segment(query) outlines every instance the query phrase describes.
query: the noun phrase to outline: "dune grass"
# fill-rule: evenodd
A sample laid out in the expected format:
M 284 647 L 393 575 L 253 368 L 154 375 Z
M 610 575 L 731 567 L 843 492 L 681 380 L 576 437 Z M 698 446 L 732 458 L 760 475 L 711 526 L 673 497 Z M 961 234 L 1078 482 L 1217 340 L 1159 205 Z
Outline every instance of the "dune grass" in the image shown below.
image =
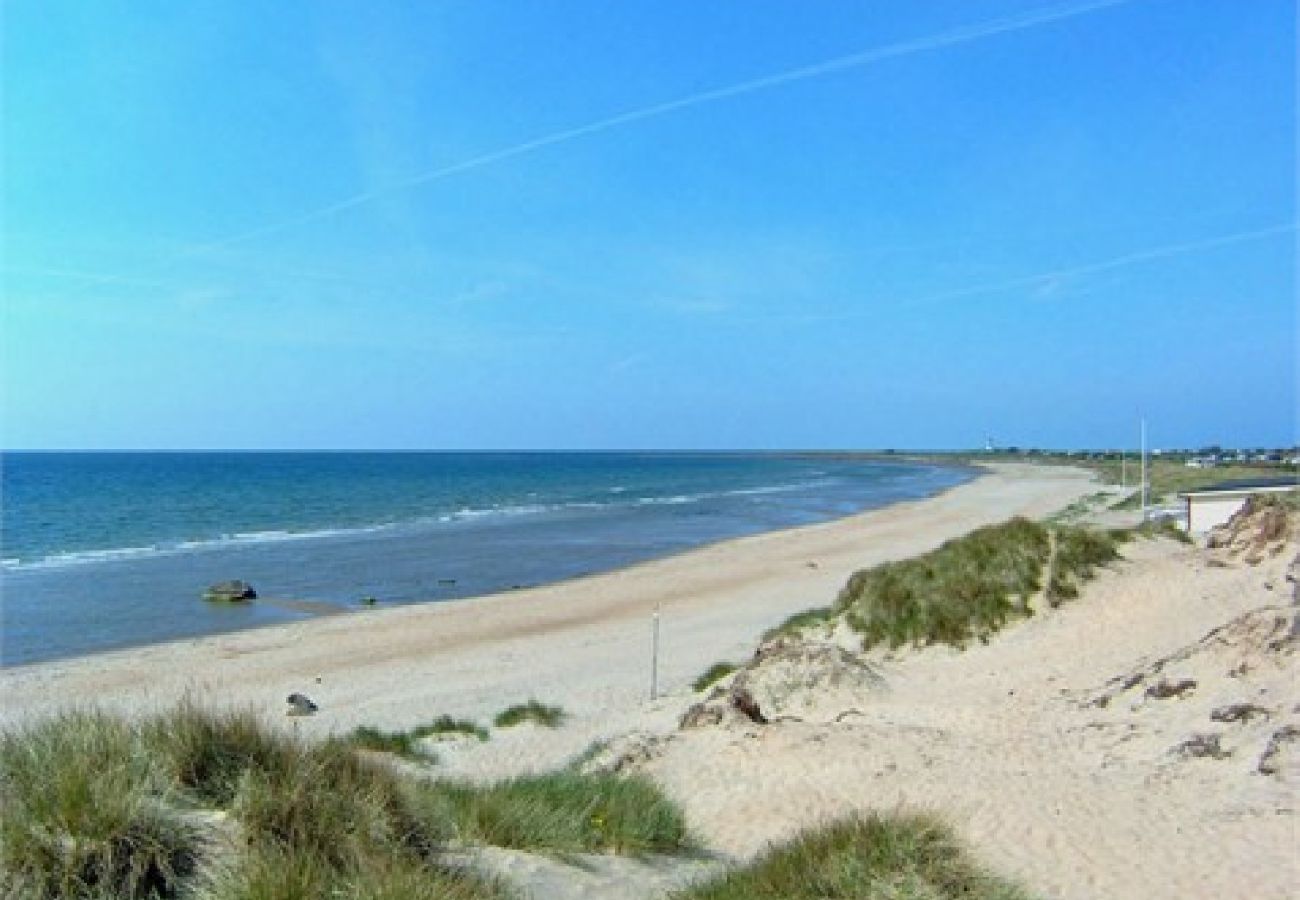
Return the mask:
M 737 665 L 727 661 L 719 661 L 711 665 L 708 669 L 695 679 L 692 685 L 694 691 L 699 692 L 708 688 L 737 670 Z
M 978 529 L 963 537 L 951 540 L 932 552 L 907 560 L 886 563 L 853 574 L 837 599 L 837 606 L 851 626 L 863 635 L 864 646 L 945 643 L 964 647 L 972 638 L 984 640 L 1013 618 L 1030 614 L 1029 600 L 1041 587 L 1041 576 L 1049 557 L 1051 543 L 1047 526 L 1017 517 L 1005 523 Z
M 681 810 L 647 779 L 603 774 L 583 775 L 570 770 L 544 775 L 520 777 L 485 786 L 446 781 L 427 784 L 430 802 L 444 804 L 462 839 L 504 847 L 562 853 L 579 852 L 641 855 L 647 853 L 676 854 L 693 849 Z
M 474 737 L 485 742 L 490 736 L 487 730 L 471 720 L 457 719 L 447 715 L 443 715 L 434 720 L 405 731 L 386 731 L 370 726 L 359 726 L 347 738 L 353 745 L 366 750 L 389 753 L 416 761 L 437 762 L 437 753 L 422 744 L 423 739 L 430 737 L 461 734 Z
M 1118 547 L 1127 537 L 1112 531 L 1101 531 L 1075 527 L 1056 528 L 1053 534 L 1054 543 L 1044 596 L 1052 606 L 1058 606 L 1061 602 L 1078 597 L 1081 584 L 1094 576 L 1096 569 L 1118 559 L 1120 555 Z
M 855 572 L 836 600 L 836 610 L 863 638 L 864 647 L 943 644 L 963 647 L 973 640 L 985 640 L 1011 620 L 1032 614 L 1031 600 L 1041 589 L 1052 606 L 1077 596 L 1082 583 L 1093 577 L 1097 568 L 1119 558 L 1120 535 L 1073 525 L 1048 525 L 1018 517 L 1001 524 L 978 529 L 920 556 Z
M 808 609 L 791 616 L 779 625 L 768 630 L 763 636 L 764 642 L 782 636 L 795 635 L 807 629 L 828 624 L 834 620 L 837 611 L 834 606 L 828 606 Z
M 228 806 L 233 799 L 245 774 L 251 770 L 270 772 L 282 771 L 296 763 L 299 751 L 295 744 L 268 727 L 266 723 L 249 709 L 206 709 L 188 696 L 172 708 L 145 721 L 140 730 L 143 749 L 170 781 L 200 804 L 221 807 Z
M 437 754 L 419 744 L 419 738 L 412 732 L 386 731 L 370 726 L 359 726 L 348 736 L 347 741 L 355 747 L 376 752 L 388 753 L 412 760 L 427 762 L 437 762 Z
M 545 852 L 671 852 L 689 846 L 680 810 L 648 781 L 568 771 L 482 787 L 431 781 L 407 775 L 376 758 L 359 755 L 351 738 L 311 742 L 271 727 L 249 711 L 207 711 L 190 701 L 136 724 L 98 712 L 68 713 L 0 734 L 0 896 L 34 900 L 127 898 L 131 900 L 243 900 L 339 897 L 401 900 L 440 897 L 486 900 L 505 896 L 498 886 L 449 868 L 439 860 L 447 841 L 486 842 Z M 467 723 L 449 719 L 424 726 L 431 733 L 468 732 Z
M 785 845 L 770 850 L 748 866 L 673 895 L 678 900 L 942 900 L 1025 900 L 1029 896 L 1016 885 L 990 874 L 972 860 L 947 827 L 929 815 L 870 815 L 850 819 L 800 836 Z
M 177 811 L 156 802 L 165 789 L 147 754 L 143 753 L 131 729 L 120 721 L 96 712 L 69 712 L 0 737 L 0 877 L 4 896 L 29 898 L 176 897 L 183 880 L 192 872 L 199 848 L 199 834 Z
M 555 728 L 562 724 L 567 715 L 561 707 L 542 704 L 533 698 L 526 703 L 513 705 L 498 713 L 494 720 L 494 727 L 507 728 L 531 721 L 545 727 Z

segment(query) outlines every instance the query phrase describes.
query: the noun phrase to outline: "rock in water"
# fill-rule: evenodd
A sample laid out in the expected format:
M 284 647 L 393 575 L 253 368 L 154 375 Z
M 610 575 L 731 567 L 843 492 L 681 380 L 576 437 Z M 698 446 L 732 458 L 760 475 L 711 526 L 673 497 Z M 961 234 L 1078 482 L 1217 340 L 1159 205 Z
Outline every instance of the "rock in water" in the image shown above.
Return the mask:
M 204 592 L 203 599 L 213 602 L 244 602 L 257 598 L 257 593 L 251 585 L 241 580 L 231 580 L 217 583 L 212 585 Z

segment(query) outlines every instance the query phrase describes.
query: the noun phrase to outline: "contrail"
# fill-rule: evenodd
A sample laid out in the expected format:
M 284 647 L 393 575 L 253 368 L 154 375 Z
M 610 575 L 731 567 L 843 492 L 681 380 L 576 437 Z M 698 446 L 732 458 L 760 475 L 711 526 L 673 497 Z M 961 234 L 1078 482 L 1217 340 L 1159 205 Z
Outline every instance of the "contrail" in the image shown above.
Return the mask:
M 1132 265 L 1265 238 L 1296 231 L 1299 226 L 1295 221 L 1256 229 L 1215 236 L 1194 241 L 1165 245 L 1134 251 L 1111 258 L 1068 268 L 1048 271 L 997 282 L 987 283 L 919 297 L 897 301 L 896 305 L 904 308 L 1040 285 L 1058 279 L 1065 279 L 1122 268 Z M 789 316 L 788 321 L 807 322 L 840 321 L 879 315 L 878 310 L 861 310 L 836 314 L 813 314 Z
M 1020 31 L 1130 3 L 1134 0 L 1097 0 L 1087 3 L 1055 7 L 971 25 L 912 40 L 877 47 L 639 108 L 559 131 L 441 167 L 434 168 L 378 188 L 369 190 L 289 218 L 202 244 L 188 251 L 186 255 L 203 253 L 314 222 L 367 203 L 383 195 L 403 191 L 438 180 L 611 129 L 667 115 L 679 111 L 896 58 L 959 45 L 1010 32 Z

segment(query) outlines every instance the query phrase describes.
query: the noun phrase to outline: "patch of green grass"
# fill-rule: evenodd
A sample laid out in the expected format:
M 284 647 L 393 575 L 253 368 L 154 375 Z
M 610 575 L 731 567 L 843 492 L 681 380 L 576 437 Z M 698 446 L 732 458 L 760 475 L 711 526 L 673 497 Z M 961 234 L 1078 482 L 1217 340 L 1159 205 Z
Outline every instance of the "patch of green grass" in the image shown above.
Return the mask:
M 850 626 L 863 635 L 864 646 L 946 643 L 961 647 L 974 638 L 984 640 L 1013 617 L 1030 615 L 1029 599 L 1040 589 L 1042 572 L 1051 548 L 1047 527 L 1020 517 L 1005 523 L 978 529 L 963 537 L 948 541 L 934 551 L 908 560 L 887 563 L 855 573 L 837 598 L 836 609 L 844 614 Z
M 627 854 L 679 853 L 693 848 L 681 810 L 646 778 L 609 775 L 582 775 L 570 770 L 545 775 L 521 777 L 486 786 L 441 781 L 425 786 L 436 802 L 444 804 L 462 840 L 518 849 L 551 852 L 607 852 Z
M 488 731 L 473 720 L 457 719 L 447 715 L 442 715 L 431 722 L 417 727 L 410 732 L 417 738 L 421 738 L 438 735 L 457 734 L 463 734 L 475 737 L 481 741 L 487 741 L 490 736 Z
M 389 753 L 409 759 L 430 762 L 437 761 L 436 753 L 420 743 L 424 738 L 441 735 L 463 734 L 475 737 L 482 742 L 490 738 L 488 731 L 471 720 L 456 719 L 446 714 L 432 721 L 406 731 L 386 731 L 370 726 L 359 726 L 347 738 L 353 745 L 366 750 Z
M 245 774 L 251 770 L 282 771 L 297 759 L 299 749 L 291 736 L 275 731 L 250 709 L 213 710 L 201 707 L 189 697 L 173 708 L 146 721 L 140 730 L 145 751 L 161 764 L 161 770 L 178 786 L 203 803 L 223 807 L 231 803 Z
M 826 625 L 834 619 L 836 612 L 834 607 L 829 606 L 809 609 L 792 615 L 781 624 L 768 630 L 763 637 L 764 642 L 782 636 L 795 635 L 802 631 L 812 627 Z
M 692 683 L 693 690 L 697 692 L 705 690 L 714 684 L 737 670 L 737 666 L 731 662 L 720 661 L 713 664 Z
M 930 816 L 870 814 L 810 832 L 768 852 L 749 865 L 674 895 L 679 900 L 916 900 L 1025 900 L 1029 895 L 1019 887 L 992 874 L 973 861 L 946 826 Z
M 347 743 L 335 741 L 321 745 L 305 746 L 293 765 L 281 771 L 251 771 L 243 782 L 232 809 L 250 846 L 276 846 L 319 859 L 336 869 L 350 870 L 379 855 L 407 852 L 426 857 L 451 833 L 450 822 L 436 818 L 416 797 L 412 785 L 387 767 L 358 757 Z
M 182 880 L 193 870 L 199 843 L 199 833 L 174 810 L 157 802 L 162 788 L 131 729 L 121 721 L 100 713 L 72 712 L 0 736 L 0 889 L 4 896 L 30 898 L 164 898 L 178 896 Z
M 500 712 L 494 719 L 494 727 L 503 728 L 512 727 L 530 721 L 546 727 L 556 728 L 566 719 L 566 714 L 561 707 L 542 704 L 533 698 L 525 704 L 516 704 Z
M 388 753 L 414 760 L 429 762 L 436 761 L 436 754 L 420 745 L 419 740 L 412 732 L 387 732 L 371 726 L 359 726 L 348 736 L 347 741 L 355 747 L 376 752 Z
M 326 860 L 307 852 L 291 852 L 273 846 L 252 848 L 232 863 L 214 870 L 209 877 L 204 891 L 196 895 L 203 900 L 323 900 L 327 898 L 346 898 L 350 900 L 507 900 L 510 894 L 497 885 L 469 873 L 457 872 L 427 861 L 405 856 L 366 859 L 359 868 L 341 873 Z
M 1058 606 L 1062 601 L 1077 598 L 1081 584 L 1094 576 L 1096 569 L 1119 558 L 1118 546 L 1121 542 L 1113 532 L 1066 526 L 1055 529 L 1053 533 L 1054 551 L 1052 555 L 1045 593 L 1045 597 L 1051 605 Z
M 1130 537 L 1138 536 L 1150 539 L 1162 537 L 1186 544 L 1194 543 L 1190 536 L 1174 519 L 1164 517 L 1145 521 L 1135 528 L 1127 530 Z

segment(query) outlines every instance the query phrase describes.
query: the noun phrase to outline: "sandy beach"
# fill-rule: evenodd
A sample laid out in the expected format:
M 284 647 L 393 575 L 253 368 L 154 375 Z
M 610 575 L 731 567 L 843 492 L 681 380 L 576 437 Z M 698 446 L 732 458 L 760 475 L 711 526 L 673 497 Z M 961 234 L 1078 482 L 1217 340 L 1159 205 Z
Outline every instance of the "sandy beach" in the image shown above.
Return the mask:
M 441 713 L 482 717 L 530 696 L 565 706 L 574 716 L 575 751 L 586 744 L 577 731 L 618 733 L 621 715 L 640 716 L 650 691 L 650 619 L 658 608 L 661 618 L 660 686 L 665 695 L 680 691 L 706 666 L 720 658 L 744 658 L 761 632 L 795 612 L 829 602 L 854 569 L 888 559 L 913 555 L 978 526 L 1019 514 L 1045 515 L 1094 488 L 1086 472 L 1006 465 L 971 483 L 924 501 L 905 503 L 832 522 L 727 541 L 660 560 L 558 584 L 462 600 L 371 611 L 0 670 L 0 694 L 5 722 L 66 705 L 92 703 L 130 711 L 166 705 L 189 691 L 211 700 L 281 712 L 285 695 L 303 690 L 319 703 L 322 713 L 301 726 L 322 733 L 368 724 L 399 728 Z M 543 767 L 560 760 L 544 752 L 535 762 Z
M 4 720 L 10 723 L 69 705 L 97 704 L 133 713 L 166 705 L 189 692 L 211 703 L 251 705 L 282 721 L 285 695 L 303 691 L 321 706 L 315 717 L 290 720 L 307 733 L 343 732 L 361 724 L 405 728 L 444 713 L 487 721 L 501 708 L 531 698 L 562 706 L 571 716 L 562 728 L 497 730 L 490 741 L 444 745 L 440 772 L 484 779 L 556 768 L 600 739 L 626 751 L 629 769 L 650 775 L 684 807 L 690 824 L 719 859 L 743 860 L 799 830 L 859 809 L 933 809 L 949 820 L 983 860 L 1046 898 L 1287 897 L 1298 887 L 1295 762 L 1280 755 L 1282 771 L 1261 775 L 1261 753 L 1297 710 L 1294 647 L 1274 634 L 1291 601 L 1286 569 L 1296 542 L 1252 565 L 1168 540 L 1136 542 L 1078 600 L 1005 630 L 983 647 L 875 653 L 869 657 L 881 683 L 852 697 L 805 698 L 770 725 L 678 729 L 681 714 L 701 699 L 689 683 L 713 661 L 749 659 L 764 631 L 797 611 L 829 603 L 854 569 L 927 551 L 944 540 L 1014 515 L 1045 516 L 1100 488 L 1083 470 L 1007 465 L 936 497 L 827 523 L 725 542 L 627 569 L 545 587 L 449 603 L 375 611 L 5 670 L 0 675 Z M 542 896 L 657 896 L 672 878 L 632 878 L 623 865 L 557 874 L 557 862 L 488 850 L 493 866 Z M 660 614 L 659 697 L 650 699 L 650 622 Z M 1233 704 L 1256 705 L 1259 716 L 1224 725 L 1214 717 Z M 1213 754 L 1178 749 L 1203 734 L 1215 738 Z M 1195 685 L 1161 697 L 1160 683 Z

